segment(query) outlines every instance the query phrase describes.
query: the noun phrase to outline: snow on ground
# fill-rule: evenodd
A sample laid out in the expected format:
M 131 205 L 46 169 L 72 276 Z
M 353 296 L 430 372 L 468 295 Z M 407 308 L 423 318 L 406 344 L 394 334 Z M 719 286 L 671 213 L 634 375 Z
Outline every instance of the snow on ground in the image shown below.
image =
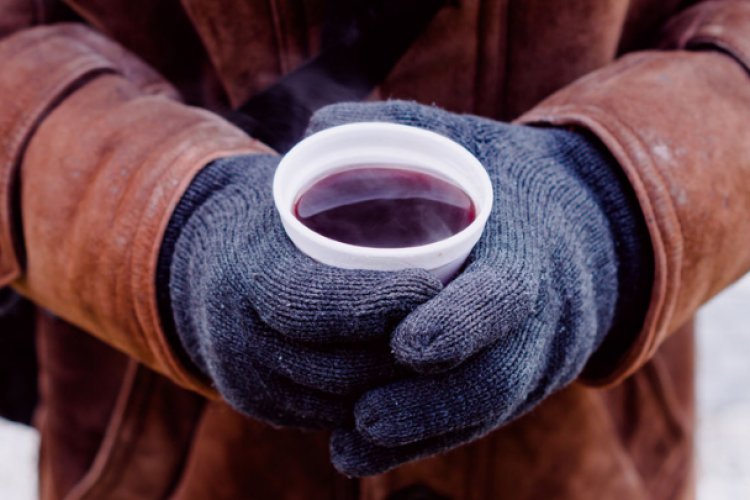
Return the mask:
M 698 340 L 699 352 L 698 396 L 699 404 L 698 454 L 698 500 L 717 500 L 741 498 L 750 498 L 750 275 L 705 307 L 699 317 L 700 333 Z M 30 429 L 0 420 L 0 499 L 15 500 L 33 500 L 36 496 L 35 464 L 37 456 L 38 436 Z
M 699 403 L 698 451 L 698 500 L 713 500 L 750 498 L 750 275 L 708 304 L 699 315 L 698 399 Z
M 0 420 L 0 499 L 9 500 L 31 500 L 37 497 L 35 464 L 37 459 L 38 435 L 29 428 Z

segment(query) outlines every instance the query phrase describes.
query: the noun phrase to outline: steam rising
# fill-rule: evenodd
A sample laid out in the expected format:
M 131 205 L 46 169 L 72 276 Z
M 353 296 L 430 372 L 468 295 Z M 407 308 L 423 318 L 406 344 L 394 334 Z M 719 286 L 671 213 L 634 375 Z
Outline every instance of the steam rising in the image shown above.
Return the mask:
M 313 230 L 335 240 L 362 246 L 384 248 L 400 248 L 423 245 L 445 239 L 462 230 L 472 222 L 475 216 L 474 206 L 468 195 L 452 183 L 428 174 L 393 165 L 367 165 L 350 169 L 330 175 L 313 184 L 299 199 L 295 208 L 298 219 Z

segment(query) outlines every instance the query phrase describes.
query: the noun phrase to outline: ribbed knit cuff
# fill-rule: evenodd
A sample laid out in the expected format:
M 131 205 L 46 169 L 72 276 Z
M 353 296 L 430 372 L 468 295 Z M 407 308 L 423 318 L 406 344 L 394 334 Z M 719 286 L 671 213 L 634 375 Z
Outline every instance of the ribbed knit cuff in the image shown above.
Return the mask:
M 198 339 L 184 338 L 178 334 L 173 317 L 170 290 L 171 268 L 174 250 L 183 228 L 193 213 L 215 193 L 235 181 L 244 169 L 239 162 L 225 162 L 217 160 L 208 165 L 195 177 L 175 209 L 171 217 L 162 242 L 157 267 L 157 296 L 159 311 L 165 332 L 183 362 L 189 365 L 197 366 L 203 374 L 207 375 L 203 360 L 198 359 L 194 354 L 198 352 L 196 344 Z
M 582 376 L 585 381 L 588 371 L 600 373 L 604 360 L 617 359 L 610 353 L 621 353 L 629 346 L 642 327 L 648 307 L 653 276 L 653 258 L 648 229 L 635 193 L 620 166 L 610 153 L 596 137 L 583 130 L 572 130 L 558 129 L 554 132 L 561 135 L 570 147 L 569 161 L 564 162 L 590 189 L 610 222 L 618 264 L 618 298 L 612 325 L 587 365 Z

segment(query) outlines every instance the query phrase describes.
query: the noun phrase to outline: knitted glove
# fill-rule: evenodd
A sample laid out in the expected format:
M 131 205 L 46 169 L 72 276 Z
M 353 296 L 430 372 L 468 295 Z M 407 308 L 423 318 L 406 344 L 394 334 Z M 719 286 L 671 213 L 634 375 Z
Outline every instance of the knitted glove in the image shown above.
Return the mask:
M 573 131 L 509 125 L 471 116 L 459 116 L 435 108 L 401 102 L 338 105 L 324 109 L 314 118 L 313 129 L 353 121 L 389 121 L 427 128 L 456 140 L 476 155 L 489 172 L 494 188 L 494 207 L 483 236 L 469 257 L 465 270 L 438 295 L 416 309 L 395 329 L 390 344 L 397 361 L 413 370 L 411 375 L 367 391 L 355 405 L 355 428 L 337 431 L 332 438 L 332 459 L 339 470 L 352 476 L 379 473 L 395 465 L 473 440 L 518 417 L 576 378 L 613 323 L 622 276 L 617 270 L 626 271 L 640 283 L 638 271 L 618 265 L 621 259 L 638 262 L 646 241 L 636 202 L 626 194 L 627 182 L 619 178 L 618 166 L 596 145 Z
M 267 154 L 220 159 L 204 169 L 195 179 L 173 214 L 162 249 L 161 270 L 162 300 L 168 304 L 166 317 L 172 317 L 178 338 L 188 357 L 215 385 L 221 395 L 238 411 L 273 424 L 312 428 L 339 426 L 351 421 L 353 399 L 347 396 L 391 379 L 397 371 L 388 353 L 388 333 L 411 309 L 435 295 L 442 285 L 426 271 L 412 270 L 396 273 L 337 269 L 320 264 L 300 253 L 286 236 L 272 202 L 271 180 L 279 158 Z

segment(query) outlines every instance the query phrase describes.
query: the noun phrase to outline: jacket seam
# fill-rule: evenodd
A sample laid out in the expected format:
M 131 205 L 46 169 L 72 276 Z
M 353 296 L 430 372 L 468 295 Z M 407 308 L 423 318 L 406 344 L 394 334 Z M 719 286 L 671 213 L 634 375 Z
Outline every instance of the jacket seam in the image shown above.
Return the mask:
M 158 263 L 159 250 L 169 217 L 178 199 L 198 172 L 214 158 L 230 155 L 259 153 L 257 142 L 239 145 L 235 141 L 235 146 L 227 145 L 215 150 L 207 150 L 194 156 L 187 150 L 179 151 L 175 156 L 175 164 L 189 162 L 191 165 L 185 167 L 178 186 L 174 187 L 169 200 L 156 215 L 144 211 L 140 218 L 138 235 L 142 235 L 146 228 L 153 228 L 153 243 L 144 255 L 133 254 L 130 258 L 136 261 L 136 265 L 145 264 L 144 275 L 153 277 Z M 181 385 L 198 392 L 209 399 L 218 399 L 217 395 L 212 388 L 189 372 L 169 348 L 167 339 L 162 327 L 156 303 L 155 287 L 151 286 L 147 288 L 150 296 L 146 298 L 146 304 L 135 299 L 134 306 L 140 328 L 139 335 L 154 355 L 157 364 L 163 364 L 172 378 Z M 131 278 L 131 287 L 134 298 L 143 293 L 143 282 L 138 274 L 134 273 Z M 175 174 L 175 169 L 171 167 L 164 170 L 154 185 L 164 185 L 166 181 Z M 216 124 L 201 122 L 193 127 L 199 129 L 214 128 Z M 185 143 L 177 147 L 186 148 Z M 150 200 L 156 195 L 152 191 Z M 154 332 L 153 336 L 145 332 Z

